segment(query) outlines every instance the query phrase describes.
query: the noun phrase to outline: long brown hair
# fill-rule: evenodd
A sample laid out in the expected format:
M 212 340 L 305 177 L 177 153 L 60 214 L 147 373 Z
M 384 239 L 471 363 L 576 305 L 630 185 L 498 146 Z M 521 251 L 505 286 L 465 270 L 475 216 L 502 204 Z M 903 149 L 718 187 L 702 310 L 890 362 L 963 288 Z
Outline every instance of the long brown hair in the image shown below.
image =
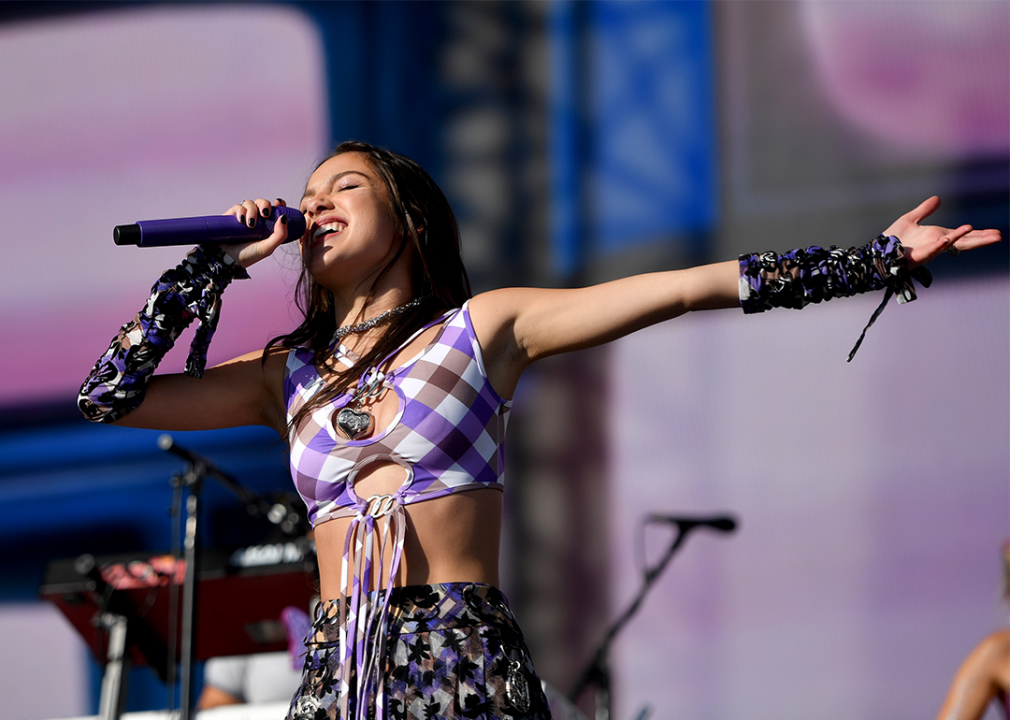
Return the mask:
M 372 348 L 351 367 L 337 374 L 334 381 L 305 404 L 291 420 L 288 427 L 289 433 L 317 407 L 324 405 L 349 389 L 370 368 L 398 348 L 419 328 L 445 310 L 461 306 L 472 294 L 468 277 L 462 261 L 458 226 L 450 204 L 438 186 L 421 166 L 403 155 L 358 141 L 345 141 L 316 165 L 316 170 L 331 158 L 347 153 L 360 153 L 385 184 L 390 212 L 396 222 L 401 245 L 378 274 L 370 289 L 364 307 L 372 300 L 378 283 L 407 249 L 409 243 L 413 250 L 412 280 L 414 296 L 424 298 L 423 302 L 395 319 Z M 314 280 L 304 263 L 295 291 L 296 303 L 304 319 L 291 333 L 272 339 L 266 346 L 305 347 L 313 351 L 313 362 L 321 372 L 330 356 L 332 338 L 336 328 L 334 294 Z

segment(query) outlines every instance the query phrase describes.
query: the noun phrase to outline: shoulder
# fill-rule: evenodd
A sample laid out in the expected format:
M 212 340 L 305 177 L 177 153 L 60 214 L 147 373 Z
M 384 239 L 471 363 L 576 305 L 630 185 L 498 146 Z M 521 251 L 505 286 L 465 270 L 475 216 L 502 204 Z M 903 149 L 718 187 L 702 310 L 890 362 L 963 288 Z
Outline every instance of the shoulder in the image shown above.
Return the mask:
M 979 648 L 992 653 L 996 653 L 1005 657 L 1010 655 L 1010 628 L 1004 628 L 987 635 L 979 644 Z
M 504 288 L 481 293 L 470 299 L 467 304 L 470 320 L 483 347 L 488 348 L 499 338 L 510 331 L 523 307 L 536 297 L 537 290 L 526 288 Z
M 1010 628 L 1005 628 L 988 636 L 984 642 L 989 643 L 993 654 L 996 659 L 995 665 L 996 669 L 996 683 L 1004 694 L 1010 691 Z
M 497 317 L 505 317 L 513 315 L 525 305 L 535 300 L 539 295 L 551 291 L 539 288 L 509 287 L 484 292 L 476 295 L 467 301 L 472 313 Z
M 290 397 L 291 393 L 299 388 L 316 383 L 320 378 L 319 371 L 315 365 L 315 354 L 311 349 L 300 346 L 293 347 L 275 347 L 271 348 L 265 362 L 271 383 L 282 387 L 285 399 Z
M 975 647 L 962 665 L 962 672 L 985 677 L 997 687 L 1005 692 L 1010 686 L 1010 628 L 1004 628 L 990 634 L 981 640 Z
M 521 346 L 516 333 L 516 323 L 524 308 L 536 300 L 539 291 L 523 288 L 505 288 L 475 295 L 468 303 L 468 312 L 473 332 L 483 356 L 487 377 L 500 397 L 507 399 L 512 397 L 521 374 L 529 362 L 529 357 Z
M 511 287 L 481 293 L 470 300 L 470 315 L 476 331 L 484 346 L 484 337 L 488 338 L 488 345 L 496 341 L 515 344 L 516 351 L 523 350 L 531 331 L 551 326 L 557 315 L 580 303 L 579 291 L 569 289 L 522 287 Z
M 311 349 L 301 346 L 286 347 L 282 346 L 273 346 L 267 352 L 267 357 L 266 362 L 269 364 L 274 364 L 285 372 L 290 372 L 291 369 L 305 364 L 312 364 L 315 354 Z

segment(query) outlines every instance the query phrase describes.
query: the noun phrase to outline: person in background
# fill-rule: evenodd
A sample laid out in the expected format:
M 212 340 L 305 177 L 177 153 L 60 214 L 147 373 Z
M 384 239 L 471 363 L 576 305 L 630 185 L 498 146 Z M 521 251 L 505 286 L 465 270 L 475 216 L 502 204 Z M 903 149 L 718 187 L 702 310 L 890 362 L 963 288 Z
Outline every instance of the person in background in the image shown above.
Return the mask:
M 937 716 L 937 720 L 979 720 L 994 699 L 998 699 L 1004 716 L 1010 720 L 1010 703 L 1007 698 L 1010 691 L 1010 626 L 993 632 L 981 641 L 964 660 L 956 673 L 946 697 Z M 1010 540 L 1003 547 L 1004 585 L 1004 599 L 1010 602 Z
M 197 704 L 198 709 L 203 710 L 226 705 L 245 704 L 265 704 L 289 701 L 298 688 L 301 675 L 301 658 L 295 668 L 288 652 L 259 653 L 261 654 L 210 658 L 204 664 L 204 685 Z

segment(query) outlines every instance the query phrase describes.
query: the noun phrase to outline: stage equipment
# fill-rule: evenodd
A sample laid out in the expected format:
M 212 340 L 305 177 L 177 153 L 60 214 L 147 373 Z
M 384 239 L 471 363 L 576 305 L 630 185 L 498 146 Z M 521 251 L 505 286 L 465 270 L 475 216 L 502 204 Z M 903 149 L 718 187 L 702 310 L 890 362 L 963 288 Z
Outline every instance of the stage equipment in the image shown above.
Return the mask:
M 702 527 L 724 533 L 736 531 L 736 520 L 729 516 L 699 517 L 649 515 L 643 524 L 671 524 L 677 527 L 677 533 L 664 555 L 654 566 L 644 568 L 643 582 L 638 593 L 629 606 L 611 626 L 598 646 L 591 659 L 573 686 L 568 696 L 571 702 L 576 702 L 585 688 L 592 684 L 596 687 L 594 720 L 610 720 L 611 713 L 610 690 L 610 675 L 607 655 L 614 638 L 639 609 L 647 593 L 692 531 Z M 645 708 L 642 712 L 647 715 L 651 709 Z
M 172 668 L 182 657 L 168 648 L 180 648 L 177 593 L 186 576 L 186 561 L 169 554 L 158 556 L 133 554 L 56 560 L 49 563 L 39 596 L 54 603 L 85 640 L 97 662 L 105 666 L 99 715 L 104 720 L 120 718 L 126 691 L 126 676 L 131 666 L 150 666 L 161 679 L 172 686 Z M 311 541 L 302 539 L 233 549 L 205 549 L 201 554 L 198 578 L 200 599 L 194 625 L 203 628 L 192 644 L 193 660 L 222 656 L 288 650 L 288 640 L 280 615 L 286 606 L 308 607 L 317 590 L 315 553 Z
M 307 608 L 318 589 L 314 544 L 303 537 L 308 522 L 284 493 L 266 496 L 248 490 L 206 458 L 177 446 L 169 435 L 159 437 L 159 447 L 186 460 L 185 471 L 171 478 L 175 494 L 173 522 L 177 522 L 183 492 L 187 490 L 183 554 L 176 547 L 172 554 L 157 557 L 117 556 L 96 560 L 89 556 L 51 562 L 39 594 L 57 605 L 91 647 L 97 661 L 105 665 L 101 703 L 103 720 L 118 720 L 122 713 L 129 665 L 151 665 L 170 688 L 174 688 L 176 664 L 181 668 L 180 720 L 189 720 L 193 708 L 192 667 L 194 659 L 287 650 L 287 638 L 280 612 L 287 606 Z M 212 477 L 236 495 L 252 515 L 262 515 L 289 534 L 302 534 L 288 542 L 244 548 L 236 551 L 201 550 L 198 533 L 200 498 L 205 477 Z M 182 589 L 181 629 L 177 596 Z

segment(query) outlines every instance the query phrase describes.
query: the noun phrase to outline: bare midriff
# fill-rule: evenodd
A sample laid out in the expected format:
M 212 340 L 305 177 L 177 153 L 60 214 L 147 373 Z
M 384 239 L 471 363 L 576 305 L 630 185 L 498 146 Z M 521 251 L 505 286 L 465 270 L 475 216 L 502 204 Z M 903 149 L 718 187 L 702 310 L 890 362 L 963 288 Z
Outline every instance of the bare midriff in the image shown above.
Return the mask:
M 404 505 L 407 520 L 403 555 L 395 582 L 397 586 L 460 582 L 474 582 L 498 585 L 498 561 L 503 498 L 503 493 L 496 489 L 476 489 Z M 346 537 L 351 518 L 337 518 L 317 524 L 315 534 L 320 576 L 320 595 L 323 600 L 340 598 L 341 567 Z M 391 488 L 381 487 L 382 483 L 367 483 L 360 481 L 354 486 L 360 498 L 395 491 L 395 485 Z M 393 553 L 391 546 L 387 543 L 381 577 L 386 577 Z M 373 575 L 373 588 L 379 581 L 377 566 Z M 376 544 L 373 557 L 378 557 L 379 548 Z M 377 544 L 382 534 L 376 532 Z

